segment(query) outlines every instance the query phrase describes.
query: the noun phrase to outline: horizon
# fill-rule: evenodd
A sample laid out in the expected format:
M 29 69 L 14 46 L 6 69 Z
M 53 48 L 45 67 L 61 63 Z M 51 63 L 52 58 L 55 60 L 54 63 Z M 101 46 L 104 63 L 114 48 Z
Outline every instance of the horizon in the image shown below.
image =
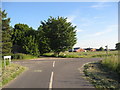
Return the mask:
M 50 17 L 49 16 L 57 17 L 58 16 L 67 17 L 69 22 L 72 22 L 72 25 L 77 26 L 76 31 L 77 29 L 77 44 L 73 47 L 89 48 L 87 47 L 94 48 L 98 48 L 103 47 L 104 49 L 107 44 L 108 46 L 108 48 L 111 49 L 115 49 L 115 44 L 118 43 L 118 3 L 116 2 L 36 2 L 2 2 L 2 6 L 4 11 L 5 9 L 7 14 L 8 12 L 8 16 L 6 16 L 11 18 L 11 22 L 10 24 L 13 28 L 14 26 L 14 25 L 19 23 L 24 24 L 26 24 L 31 27 L 33 27 L 36 31 L 40 24 L 40 21 L 46 20 Z

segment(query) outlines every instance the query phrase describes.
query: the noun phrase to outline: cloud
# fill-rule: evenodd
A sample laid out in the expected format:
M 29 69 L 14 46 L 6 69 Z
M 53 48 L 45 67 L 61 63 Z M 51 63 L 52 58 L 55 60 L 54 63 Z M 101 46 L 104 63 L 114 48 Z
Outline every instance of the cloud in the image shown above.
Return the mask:
M 74 23 L 76 18 L 78 17 L 74 15 L 71 15 L 73 16 L 69 16 L 67 19 L 67 22 L 71 22 L 73 26 L 80 26 L 76 23 Z M 80 32 L 85 31 L 83 30 L 78 27 L 76 29 L 77 32 Z
M 85 30 L 79 29 L 81 28 L 76 28 L 77 32 L 81 32 Z
M 92 18 L 96 19 L 100 19 L 104 17 L 99 16 L 96 16 Z
M 67 17 L 67 22 L 71 22 L 74 21 L 77 16 L 73 15 Z
M 106 2 L 100 2 L 95 5 L 90 6 L 93 8 L 101 8 L 111 6 L 104 3 Z
M 108 26 L 104 31 L 93 33 L 95 34 L 87 35 L 90 37 L 94 37 L 103 35 L 113 31 L 118 30 L 118 25 L 112 25 Z

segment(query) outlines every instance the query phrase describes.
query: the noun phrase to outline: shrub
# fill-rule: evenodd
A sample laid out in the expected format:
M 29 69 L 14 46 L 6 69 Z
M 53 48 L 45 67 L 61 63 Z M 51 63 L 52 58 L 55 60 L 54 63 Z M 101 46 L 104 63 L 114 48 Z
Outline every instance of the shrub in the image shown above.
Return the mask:
M 19 53 L 15 54 L 10 55 L 12 56 L 12 59 L 28 59 L 37 58 L 37 56 L 35 56 L 27 54 L 26 54 Z

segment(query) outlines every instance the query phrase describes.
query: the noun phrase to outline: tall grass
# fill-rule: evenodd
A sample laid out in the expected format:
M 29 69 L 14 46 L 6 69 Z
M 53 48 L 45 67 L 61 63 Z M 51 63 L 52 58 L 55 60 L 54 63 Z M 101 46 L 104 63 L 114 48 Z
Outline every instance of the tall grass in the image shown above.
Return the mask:
M 112 55 L 114 56 L 109 56 L 105 58 L 103 58 L 105 59 L 101 61 L 103 62 L 101 62 L 103 66 L 104 66 L 110 69 L 111 70 L 112 70 L 120 74 L 120 61 L 118 57 L 118 55 Z
M 106 51 L 100 51 L 92 52 L 88 51 L 90 52 L 61 52 L 59 56 L 57 57 L 70 58 L 86 58 L 99 57 L 106 57 Z M 116 51 L 109 51 L 108 56 L 116 55 L 119 53 Z M 54 53 L 45 53 L 44 56 L 53 57 L 55 57 Z

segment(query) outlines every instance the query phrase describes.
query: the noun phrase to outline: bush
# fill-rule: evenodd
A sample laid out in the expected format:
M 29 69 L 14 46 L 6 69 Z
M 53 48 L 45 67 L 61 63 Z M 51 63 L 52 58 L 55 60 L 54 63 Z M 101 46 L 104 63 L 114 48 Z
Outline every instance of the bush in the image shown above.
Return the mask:
M 37 58 L 37 56 L 35 56 L 27 54 L 26 54 L 19 53 L 15 54 L 10 55 L 12 56 L 12 59 L 28 59 Z

